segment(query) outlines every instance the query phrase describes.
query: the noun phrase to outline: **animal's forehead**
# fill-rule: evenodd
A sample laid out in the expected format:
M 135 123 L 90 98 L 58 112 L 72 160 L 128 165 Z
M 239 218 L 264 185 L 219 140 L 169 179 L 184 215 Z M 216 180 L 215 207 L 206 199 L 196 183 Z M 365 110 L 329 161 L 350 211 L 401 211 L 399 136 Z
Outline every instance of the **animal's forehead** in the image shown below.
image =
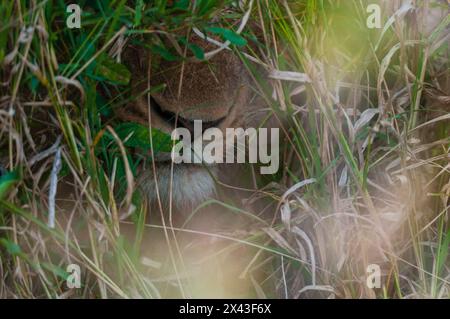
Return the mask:
M 151 78 L 152 85 L 164 85 L 165 89 L 160 95 L 168 100 L 178 100 L 187 106 L 198 105 L 209 101 L 215 103 L 220 102 L 224 102 L 228 104 L 229 100 L 233 99 L 238 88 L 244 84 L 245 78 L 245 67 L 237 56 L 232 52 L 227 50 L 223 50 L 207 61 L 161 61 L 156 71 Z

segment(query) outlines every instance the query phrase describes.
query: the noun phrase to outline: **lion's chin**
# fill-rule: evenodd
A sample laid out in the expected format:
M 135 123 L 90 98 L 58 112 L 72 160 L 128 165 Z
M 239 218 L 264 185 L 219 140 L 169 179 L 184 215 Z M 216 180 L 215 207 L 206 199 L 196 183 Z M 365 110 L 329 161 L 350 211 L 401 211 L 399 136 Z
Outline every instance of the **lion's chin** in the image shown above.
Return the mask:
M 148 194 L 150 203 L 157 207 L 160 199 L 163 209 L 169 209 L 170 203 L 173 209 L 182 212 L 186 212 L 193 209 L 206 200 L 214 197 L 216 192 L 214 179 L 216 175 L 216 166 L 205 167 L 200 165 L 190 164 L 174 164 L 172 171 L 171 164 L 161 163 L 157 163 L 156 168 L 157 177 L 156 181 L 152 170 L 146 173 L 141 185 L 145 193 Z

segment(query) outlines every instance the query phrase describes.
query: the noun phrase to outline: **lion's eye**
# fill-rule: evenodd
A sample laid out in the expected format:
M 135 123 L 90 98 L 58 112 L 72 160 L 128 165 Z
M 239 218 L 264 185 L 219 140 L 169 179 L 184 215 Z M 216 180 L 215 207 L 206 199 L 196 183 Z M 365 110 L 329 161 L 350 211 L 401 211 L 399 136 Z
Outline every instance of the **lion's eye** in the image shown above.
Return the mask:
M 152 108 L 158 115 L 160 117 L 167 122 L 174 125 L 175 127 L 176 115 L 176 114 L 172 112 L 163 110 L 153 97 L 151 97 L 151 106 Z
M 152 108 L 159 117 L 174 127 L 183 127 L 187 129 L 192 132 L 194 131 L 194 119 L 187 119 L 180 116 L 177 117 L 175 113 L 168 111 L 163 110 L 161 107 L 153 97 L 151 97 L 151 104 Z M 206 121 L 202 120 L 202 132 L 209 128 L 218 127 L 226 118 L 226 116 L 213 121 Z

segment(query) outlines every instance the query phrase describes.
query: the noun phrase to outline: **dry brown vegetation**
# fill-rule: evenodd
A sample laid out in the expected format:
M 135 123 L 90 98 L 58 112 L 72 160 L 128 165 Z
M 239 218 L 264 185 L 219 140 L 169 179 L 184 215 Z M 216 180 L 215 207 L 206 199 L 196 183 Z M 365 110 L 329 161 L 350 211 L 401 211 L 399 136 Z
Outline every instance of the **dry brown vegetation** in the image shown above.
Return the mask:
M 70 31 L 65 25 L 65 7 L 58 1 L 2 1 L 0 14 L 0 298 L 68 298 L 233 296 L 295 298 L 450 298 L 449 228 L 450 160 L 449 21 L 446 1 L 381 1 L 382 29 L 367 29 L 367 1 L 272 0 L 238 1 L 149 1 L 83 2 L 83 29 Z M 269 221 L 235 203 L 206 202 L 202 206 L 223 207 L 223 219 L 249 220 L 244 230 L 234 223 L 233 228 L 210 232 L 181 227 L 148 223 L 149 210 L 146 197 L 135 184 L 136 168 L 143 163 L 134 157 L 119 128 L 123 128 L 112 113 L 132 99 L 127 85 L 133 74 L 119 61 L 126 43 L 149 36 L 152 41 L 148 48 L 155 56 L 170 60 L 175 53 L 161 46 L 156 36 L 175 34 L 180 29 L 212 25 L 220 30 L 215 34 L 251 66 L 257 64 L 266 71 L 268 79 L 255 71 L 255 89 L 268 106 L 290 119 L 283 129 L 290 134 L 284 149 L 282 171 L 260 185 L 262 190 L 249 195 L 249 203 L 263 200 L 269 203 Z M 82 288 L 68 290 L 66 266 L 72 263 L 82 266 Z M 377 263 L 381 270 L 381 288 L 371 289 L 366 284 L 368 265 Z M 206 53 L 190 46 L 191 53 L 201 58 Z M 258 25 L 258 44 L 250 25 Z M 57 215 L 55 227 L 51 227 L 53 212 Z M 165 137 L 151 134 L 161 144 Z M 138 146 L 147 147 L 147 141 L 136 141 Z M 166 246 L 151 246 L 158 241 Z

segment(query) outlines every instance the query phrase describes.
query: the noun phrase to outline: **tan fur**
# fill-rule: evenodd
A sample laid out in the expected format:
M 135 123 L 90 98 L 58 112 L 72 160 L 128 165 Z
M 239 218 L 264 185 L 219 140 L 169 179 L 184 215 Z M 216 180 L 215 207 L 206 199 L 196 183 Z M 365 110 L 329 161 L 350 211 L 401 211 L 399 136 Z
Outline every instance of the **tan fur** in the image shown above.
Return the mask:
M 157 58 L 149 52 L 138 49 L 131 49 L 131 57 L 134 69 L 133 92 L 137 94 L 149 88 L 164 86 L 164 90 L 152 93 L 150 105 L 148 95 L 143 95 L 118 114 L 123 120 L 135 121 L 147 126 L 150 118 L 152 127 L 171 134 L 176 125 L 192 129 L 194 120 L 202 120 L 204 127 L 216 127 L 225 132 L 225 128 L 250 127 L 258 127 L 267 113 L 267 108 L 255 96 L 248 71 L 238 56 L 230 50 L 223 50 L 207 61 L 196 61 L 191 56 L 183 62 L 157 61 L 157 68 L 153 67 L 149 72 L 150 66 Z M 233 175 L 235 165 L 214 165 L 206 166 L 202 164 L 174 164 L 173 170 L 168 155 L 160 154 L 155 157 L 156 165 L 156 180 L 152 166 L 142 168 L 140 184 L 149 197 L 151 204 L 158 202 L 156 186 L 158 189 L 163 207 L 168 204 L 170 194 L 174 208 L 182 209 L 191 208 L 205 200 L 215 196 L 215 179 Z M 194 36 L 190 41 L 203 48 L 206 53 L 218 47 L 202 39 Z

